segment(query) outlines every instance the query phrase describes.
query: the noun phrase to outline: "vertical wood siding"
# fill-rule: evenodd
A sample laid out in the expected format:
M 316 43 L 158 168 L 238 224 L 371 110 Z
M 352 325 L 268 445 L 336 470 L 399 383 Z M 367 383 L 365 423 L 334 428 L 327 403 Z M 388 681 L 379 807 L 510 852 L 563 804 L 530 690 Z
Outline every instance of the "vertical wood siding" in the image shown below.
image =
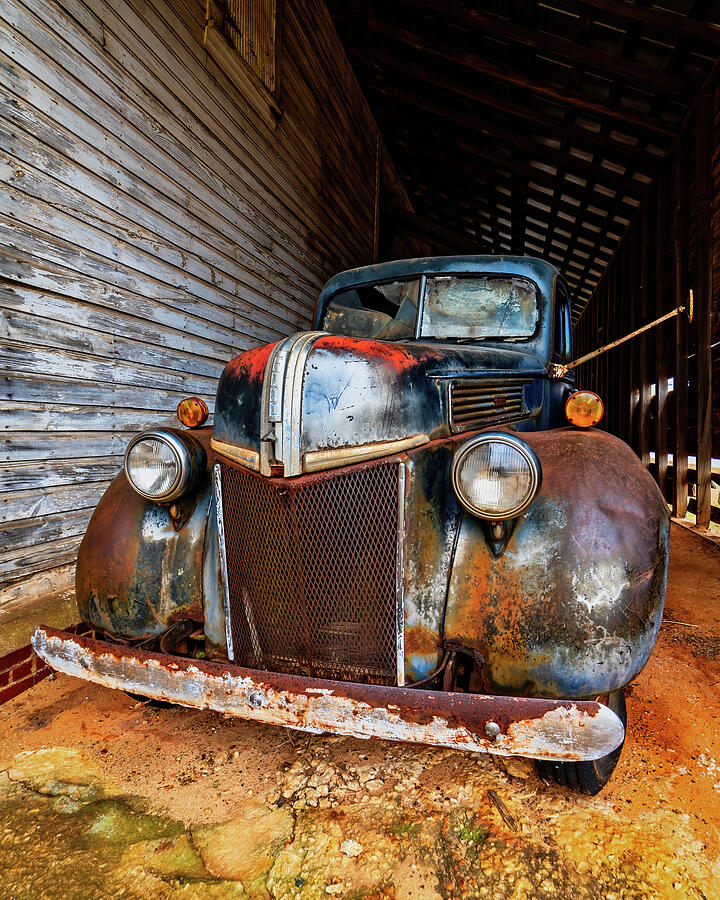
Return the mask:
M 694 317 L 691 324 L 684 314 L 577 368 L 580 385 L 599 391 L 605 402 L 606 416 L 601 425 L 629 442 L 649 468 L 675 515 L 683 519 L 688 511 L 695 515 L 699 529 L 720 521 L 720 473 L 716 461 L 720 456 L 720 207 L 720 88 L 705 89 L 643 206 L 633 221 L 575 328 L 577 357 L 619 337 L 688 302 L 690 289 L 694 294 Z
M 181 397 L 197 393 L 213 406 L 216 381 L 226 361 L 242 350 L 307 327 L 319 287 L 333 271 L 373 261 L 377 130 L 323 4 L 317 0 L 286 0 L 282 3 L 281 82 L 275 95 L 283 114 L 273 129 L 204 49 L 205 0 L 18 0 L 0 5 L 0 380 L 2 388 L 0 467 L 0 586 L 72 561 L 92 509 L 118 468 L 130 434 L 168 419 Z

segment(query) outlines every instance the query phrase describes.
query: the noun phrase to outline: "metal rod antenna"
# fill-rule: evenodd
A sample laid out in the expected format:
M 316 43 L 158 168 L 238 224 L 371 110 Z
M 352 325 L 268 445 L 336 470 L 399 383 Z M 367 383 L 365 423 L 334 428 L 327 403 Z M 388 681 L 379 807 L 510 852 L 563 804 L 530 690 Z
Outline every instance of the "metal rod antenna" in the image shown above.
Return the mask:
M 680 306 L 668 313 L 628 334 L 565 365 L 556 366 L 561 373 L 561 375 L 594 358 L 654 327 L 674 317 L 687 310 L 689 321 L 692 321 L 693 313 L 693 292 L 691 289 L 689 297 L 689 302 L 688 307 L 684 306 Z

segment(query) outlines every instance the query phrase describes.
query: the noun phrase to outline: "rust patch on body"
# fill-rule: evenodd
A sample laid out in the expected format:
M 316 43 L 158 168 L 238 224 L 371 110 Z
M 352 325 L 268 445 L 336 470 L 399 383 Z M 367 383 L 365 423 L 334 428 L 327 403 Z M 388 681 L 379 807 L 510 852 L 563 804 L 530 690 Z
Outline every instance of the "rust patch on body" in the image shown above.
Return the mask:
M 430 655 L 439 651 L 440 647 L 437 633 L 422 625 L 416 625 L 405 630 L 405 649 L 407 653 L 413 654 Z
M 205 472 L 194 490 L 184 496 L 176 511 L 182 506 L 182 522 L 179 528 L 170 508 L 142 498 L 131 486 L 122 471 L 102 497 L 92 516 L 79 550 L 76 571 L 76 593 L 81 619 L 118 636 L 128 638 L 147 637 L 161 632 L 173 621 L 184 618 L 202 619 L 202 567 L 208 507 L 210 501 L 209 478 Z M 210 465 L 215 455 L 209 447 L 213 429 L 206 427 L 193 430 L 193 436 L 206 450 Z

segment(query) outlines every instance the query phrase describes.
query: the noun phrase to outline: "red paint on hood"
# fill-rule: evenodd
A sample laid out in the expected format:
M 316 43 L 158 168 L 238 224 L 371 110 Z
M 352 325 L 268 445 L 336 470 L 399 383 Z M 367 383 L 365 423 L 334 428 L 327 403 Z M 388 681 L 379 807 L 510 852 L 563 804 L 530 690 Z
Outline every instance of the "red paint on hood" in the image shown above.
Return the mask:
M 260 346 L 244 352 L 232 359 L 226 367 L 225 374 L 236 378 L 241 377 L 247 381 L 262 381 L 269 355 L 278 342 Z
M 347 352 L 363 356 L 378 358 L 388 363 L 395 371 L 399 373 L 418 366 L 426 358 L 440 356 L 432 351 L 425 351 L 421 354 L 412 354 L 404 346 L 397 343 L 341 336 L 332 335 L 318 339 L 314 347 L 334 351 Z

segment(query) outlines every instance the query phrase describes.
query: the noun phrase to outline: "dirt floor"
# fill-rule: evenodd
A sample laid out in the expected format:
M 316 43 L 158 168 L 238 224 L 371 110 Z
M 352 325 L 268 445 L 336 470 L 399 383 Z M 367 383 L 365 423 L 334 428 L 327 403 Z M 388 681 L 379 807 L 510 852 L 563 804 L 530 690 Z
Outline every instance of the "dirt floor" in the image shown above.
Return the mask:
M 539 780 L 531 763 L 388 743 L 308 735 L 227 719 L 215 713 L 149 707 L 118 693 L 64 677 L 45 682 L 0 709 L 0 898 L 194 897 L 483 898 L 720 898 L 720 549 L 674 526 L 666 614 L 658 646 L 646 669 L 627 691 L 630 724 L 625 749 L 613 780 L 598 798 L 581 797 Z

